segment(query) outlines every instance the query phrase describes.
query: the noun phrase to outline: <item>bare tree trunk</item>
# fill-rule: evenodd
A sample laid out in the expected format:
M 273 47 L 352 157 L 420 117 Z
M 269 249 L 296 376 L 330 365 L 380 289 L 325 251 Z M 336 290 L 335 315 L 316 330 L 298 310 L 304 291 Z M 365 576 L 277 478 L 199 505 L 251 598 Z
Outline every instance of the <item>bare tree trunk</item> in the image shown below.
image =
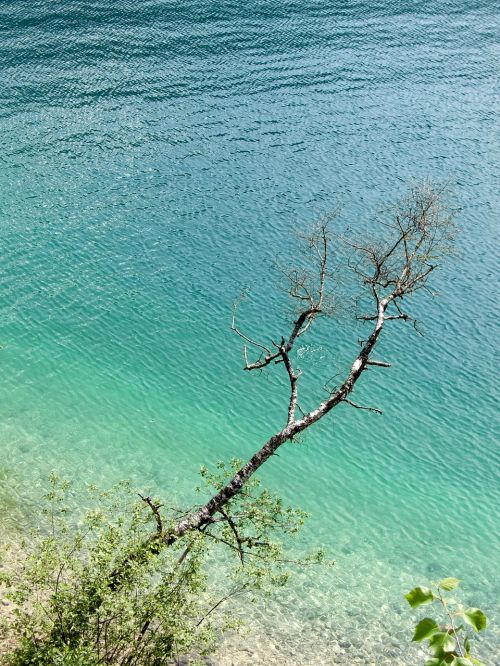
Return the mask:
M 285 427 L 271 437 L 262 448 L 258 450 L 221 490 L 199 509 L 179 522 L 175 527 L 165 538 L 166 543 L 171 543 L 191 530 L 198 529 L 204 525 L 211 522 L 212 517 L 217 513 L 234 497 L 238 494 L 249 479 L 277 450 L 283 444 L 318 421 L 341 402 L 345 401 L 353 389 L 362 372 L 370 365 L 370 355 L 375 346 L 384 325 L 386 308 L 392 298 L 388 297 L 379 302 L 377 319 L 371 334 L 353 363 L 349 373 L 341 387 L 315 409 L 304 415 L 301 419 L 289 421 Z M 295 399 L 293 389 L 290 400 L 291 406 Z M 389 365 L 375 361 L 373 365 Z

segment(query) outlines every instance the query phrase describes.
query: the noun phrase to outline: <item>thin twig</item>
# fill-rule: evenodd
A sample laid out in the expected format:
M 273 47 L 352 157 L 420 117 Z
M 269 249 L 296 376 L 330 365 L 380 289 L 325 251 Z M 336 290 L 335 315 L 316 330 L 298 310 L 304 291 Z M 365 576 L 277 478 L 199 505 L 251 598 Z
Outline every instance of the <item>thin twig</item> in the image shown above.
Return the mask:
M 371 411 L 381 415 L 383 413 L 380 409 L 372 407 L 366 406 L 362 406 L 350 400 L 351 399 L 344 398 L 343 401 L 355 408 L 358 409 L 362 410 Z
M 157 532 L 159 537 L 161 538 L 163 534 L 163 523 L 161 515 L 159 509 L 164 505 L 160 504 L 155 504 L 150 496 L 145 497 L 138 492 L 139 497 L 150 507 L 154 515 L 157 525 Z

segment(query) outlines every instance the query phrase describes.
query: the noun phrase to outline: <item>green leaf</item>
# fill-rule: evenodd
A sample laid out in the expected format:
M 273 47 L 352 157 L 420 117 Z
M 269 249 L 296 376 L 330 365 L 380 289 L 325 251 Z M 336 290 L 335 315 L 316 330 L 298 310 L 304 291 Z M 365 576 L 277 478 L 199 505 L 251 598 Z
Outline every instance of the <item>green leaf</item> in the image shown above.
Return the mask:
M 473 662 L 466 658 L 460 657 L 453 659 L 452 666 L 473 666 Z
M 469 637 L 466 637 L 464 641 L 464 648 L 467 654 L 466 656 L 469 656 L 471 646 Z
M 425 662 L 425 666 L 447 666 L 451 662 L 444 657 L 435 657 Z
M 431 603 L 435 598 L 435 596 L 432 591 L 428 588 L 418 586 L 420 587 L 416 587 L 406 594 L 405 597 L 412 608 L 415 608 L 425 604 Z
M 440 581 L 438 585 L 442 589 L 446 591 L 451 591 L 459 586 L 460 582 L 460 580 L 456 578 L 451 577 L 447 577 Z
M 442 652 L 446 653 L 453 652 L 456 647 L 456 643 L 453 637 L 449 633 L 445 632 L 438 632 L 429 638 L 429 646 L 434 652 L 435 656 L 440 656 Z
M 416 625 L 415 630 L 412 641 L 416 642 L 420 642 L 430 637 L 439 631 L 439 626 L 433 619 L 429 618 L 424 618 Z
M 484 666 L 483 662 L 480 662 L 478 659 L 474 658 L 471 657 L 470 661 L 477 666 Z
M 474 608 L 470 608 L 460 613 L 460 614 L 467 623 L 474 628 L 475 631 L 478 632 L 486 628 L 487 624 L 487 619 L 485 614 L 480 609 Z

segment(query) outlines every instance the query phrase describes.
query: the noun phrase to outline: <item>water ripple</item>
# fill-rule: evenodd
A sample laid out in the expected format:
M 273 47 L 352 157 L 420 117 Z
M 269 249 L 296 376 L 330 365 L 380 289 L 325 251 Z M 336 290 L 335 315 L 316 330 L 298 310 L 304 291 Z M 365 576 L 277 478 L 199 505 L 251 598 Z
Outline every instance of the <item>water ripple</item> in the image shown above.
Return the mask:
M 380 606 L 384 603 L 403 636 L 410 628 L 399 606 L 402 589 L 442 573 L 465 578 L 481 606 L 498 613 L 500 471 L 498 407 L 498 229 L 500 168 L 498 82 L 500 13 L 492 1 L 416 2 L 239 1 L 115 0 L 4 0 L 0 5 L 0 119 L 3 148 L 0 158 L 1 263 L 0 334 L 2 371 L 0 436 L 1 478 L 10 479 L 9 522 L 21 520 L 12 503 L 34 502 L 43 474 L 56 465 L 72 476 L 104 482 L 128 476 L 182 501 L 191 501 L 198 467 L 222 457 L 247 456 L 282 422 L 287 386 L 275 376 L 250 377 L 241 371 L 241 350 L 228 331 L 231 303 L 242 287 L 251 285 L 256 301 L 246 301 L 243 315 L 250 332 L 274 335 L 283 328 L 283 296 L 275 291 L 269 266 L 294 252 L 292 230 L 342 203 L 342 224 L 370 224 L 370 214 L 403 191 L 407 181 L 422 176 L 451 179 L 462 226 L 458 258 L 435 279 L 440 299 L 414 304 L 427 335 L 421 341 L 398 329 L 380 349 L 394 362 L 390 373 L 368 377 L 359 389 L 359 399 L 376 403 L 385 411 L 382 417 L 341 410 L 300 444 L 291 446 L 262 473 L 266 482 L 312 513 L 307 539 L 323 543 L 338 561 L 337 571 L 315 582 L 303 575 L 272 607 L 277 629 L 261 625 L 259 631 L 326 665 L 332 640 L 353 636 L 374 647 L 367 663 L 384 663 Z M 314 402 L 324 381 L 349 364 L 358 334 L 342 319 L 320 328 L 301 351 L 305 403 Z M 483 659 L 493 655 L 500 642 L 494 628 Z M 258 300 L 266 302 L 265 321 Z

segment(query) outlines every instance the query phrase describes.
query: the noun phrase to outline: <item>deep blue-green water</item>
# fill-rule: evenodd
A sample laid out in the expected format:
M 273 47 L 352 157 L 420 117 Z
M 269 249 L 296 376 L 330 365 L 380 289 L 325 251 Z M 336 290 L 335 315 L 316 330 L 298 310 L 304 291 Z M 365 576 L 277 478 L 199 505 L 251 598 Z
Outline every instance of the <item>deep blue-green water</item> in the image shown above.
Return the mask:
M 312 514 L 305 534 L 311 543 L 325 545 L 337 564 L 332 572 L 299 574 L 286 592 L 269 604 L 270 627 L 259 610 L 249 620 L 255 631 L 290 650 L 280 663 L 337 663 L 329 650 L 335 639 L 359 640 L 368 663 L 385 664 L 381 642 L 393 623 L 403 644 L 408 639 L 410 618 L 400 598 L 411 585 L 449 574 L 464 579 L 464 601 L 484 608 L 494 620 L 482 653 L 493 663 L 500 637 L 500 482 L 497 408 L 498 290 L 500 10 L 493 0 L 441 2 L 210 0 L 2 0 L 0 7 L 0 235 L 2 255 L 0 266 L 0 440 L 3 516 L 10 527 L 20 520 L 21 507 L 34 503 L 46 473 L 54 467 L 71 477 L 105 483 L 126 477 L 182 502 L 191 498 L 199 466 L 223 458 L 248 456 L 284 421 L 287 389 L 278 372 L 253 377 L 242 371 L 241 345 L 229 332 L 231 305 L 243 286 L 253 290 L 240 315 L 248 331 L 280 334 L 284 326 L 282 297 L 276 290 L 271 263 L 290 259 L 293 232 L 340 205 L 340 226 L 367 226 L 384 204 L 402 195 L 409 180 L 427 177 L 450 181 L 451 199 L 460 210 L 459 254 L 434 279 L 439 299 L 419 298 L 413 307 L 426 333 L 423 338 L 395 325 L 378 352 L 393 363 L 392 369 L 363 379 L 357 397 L 383 409 L 383 416 L 340 408 L 297 445 L 289 445 L 261 474 L 266 483 Z M 344 313 L 338 320 L 322 321 L 298 349 L 309 401 L 320 395 L 323 382 L 348 365 L 360 335 Z

